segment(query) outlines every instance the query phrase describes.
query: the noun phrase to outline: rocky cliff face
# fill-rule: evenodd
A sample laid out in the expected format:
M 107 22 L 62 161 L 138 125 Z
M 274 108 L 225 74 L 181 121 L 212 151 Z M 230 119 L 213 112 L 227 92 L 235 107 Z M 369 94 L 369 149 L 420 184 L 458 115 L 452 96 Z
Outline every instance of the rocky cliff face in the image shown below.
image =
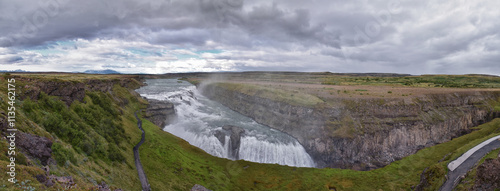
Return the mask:
M 15 80 L 29 82 L 29 85 L 24 86 L 23 89 L 26 91 L 21 94 L 21 99 L 25 99 L 29 97 L 32 100 L 37 100 L 41 91 L 51 96 L 57 96 L 69 106 L 72 102 L 76 100 L 81 101 L 85 98 L 85 90 L 92 91 L 111 92 L 115 83 L 123 87 L 132 88 L 136 88 L 143 84 L 131 78 L 115 79 L 106 79 L 102 80 L 94 79 L 90 79 L 83 82 L 58 81 L 56 80 L 44 81 L 40 81 L 36 79 L 28 78 L 18 78 Z
M 42 165 L 46 165 L 48 164 L 48 160 L 51 158 L 52 154 L 51 145 L 52 147 L 53 142 L 49 139 L 45 137 L 42 137 L 34 135 L 28 133 L 18 132 L 17 134 L 17 138 L 18 140 L 16 142 L 20 148 L 27 152 L 29 155 L 35 158 L 39 159 Z
M 148 100 L 149 104 L 146 109 L 146 113 L 145 117 L 149 120 L 154 124 L 161 128 L 165 127 L 168 123 L 169 124 L 176 119 L 176 115 L 175 111 L 174 106 L 173 104 L 167 101 L 163 101 L 150 99 Z
M 239 153 L 241 141 L 241 138 L 245 132 L 243 128 L 235 126 L 229 125 L 224 125 L 220 131 L 216 131 L 215 133 L 215 137 L 220 141 L 222 145 L 226 145 L 226 135 L 229 136 L 228 151 L 229 156 L 231 156 L 231 158 L 236 160 L 240 159 L 239 157 Z
M 346 98 L 335 100 L 333 104 L 320 104 L 310 107 L 292 105 L 256 96 L 250 96 L 242 93 L 229 90 L 214 84 L 200 87 L 204 95 L 221 103 L 234 110 L 252 118 L 258 122 L 289 134 L 299 141 L 320 167 L 349 168 L 359 170 L 367 170 L 382 167 L 392 162 L 414 153 L 420 149 L 448 141 L 454 138 L 470 132 L 471 128 L 500 115 L 494 113 L 488 103 L 492 100 L 497 100 L 500 96 L 500 92 L 459 92 L 452 94 L 437 94 L 421 96 L 410 98 L 396 98 L 388 99 L 376 98 L 350 99 Z

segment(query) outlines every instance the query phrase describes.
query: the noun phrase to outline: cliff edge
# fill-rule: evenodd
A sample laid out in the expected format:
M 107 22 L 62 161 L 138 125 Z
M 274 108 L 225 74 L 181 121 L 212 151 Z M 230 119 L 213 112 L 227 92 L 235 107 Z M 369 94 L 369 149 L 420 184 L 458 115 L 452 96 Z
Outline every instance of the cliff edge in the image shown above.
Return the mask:
M 212 83 L 198 87 L 204 95 L 236 111 L 252 118 L 258 122 L 291 135 L 299 141 L 320 167 L 348 168 L 358 170 L 368 170 L 382 167 L 411 154 L 423 148 L 442 143 L 471 132 L 473 127 L 499 116 L 499 112 L 494 112 L 491 102 L 498 102 L 500 97 L 500 91 L 460 91 L 441 93 L 432 93 L 409 97 L 397 98 L 336 98 L 325 101 L 306 102 L 305 104 L 294 104 L 285 99 L 273 99 L 263 95 L 264 89 L 251 93 L 233 88 L 226 83 Z M 298 91 L 290 91 L 292 96 Z

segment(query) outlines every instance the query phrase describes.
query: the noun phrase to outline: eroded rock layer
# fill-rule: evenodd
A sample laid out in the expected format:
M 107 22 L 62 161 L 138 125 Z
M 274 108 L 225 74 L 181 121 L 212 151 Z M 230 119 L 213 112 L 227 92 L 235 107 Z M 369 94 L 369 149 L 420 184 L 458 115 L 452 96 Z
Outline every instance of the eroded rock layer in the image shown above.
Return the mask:
M 500 97 L 500 92 L 488 91 L 473 92 L 467 91 L 453 93 L 433 94 L 402 98 L 369 98 L 357 99 L 340 98 L 336 100 L 311 106 L 300 106 L 233 91 L 216 84 L 210 84 L 200 88 L 205 96 L 215 100 L 236 111 L 252 118 L 258 122 L 289 134 L 297 139 L 314 159 L 319 167 L 349 168 L 359 170 L 367 170 L 382 167 L 392 162 L 414 153 L 420 149 L 448 141 L 454 138 L 472 132 L 471 128 L 499 116 L 491 107 L 490 102 L 496 100 Z

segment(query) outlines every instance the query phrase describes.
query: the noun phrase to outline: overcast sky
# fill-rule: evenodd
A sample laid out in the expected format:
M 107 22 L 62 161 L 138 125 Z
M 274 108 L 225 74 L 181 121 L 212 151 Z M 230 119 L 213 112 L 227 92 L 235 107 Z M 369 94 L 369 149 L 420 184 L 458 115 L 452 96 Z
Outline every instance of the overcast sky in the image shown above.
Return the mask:
M 153 73 L 211 71 L 319 71 L 342 72 L 376 72 L 422 74 L 463 74 L 476 73 L 500 75 L 500 0 L 471 1 L 457 0 L 450 1 L 408 0 L 310 0 L 259 0 L 255 1 L 233 0 L 90 0 L 83 1 L 63 0 L 0 0 L 0 70 L 59 71 L 71 72 L 75 71 L 111 69 L 125 73 Z

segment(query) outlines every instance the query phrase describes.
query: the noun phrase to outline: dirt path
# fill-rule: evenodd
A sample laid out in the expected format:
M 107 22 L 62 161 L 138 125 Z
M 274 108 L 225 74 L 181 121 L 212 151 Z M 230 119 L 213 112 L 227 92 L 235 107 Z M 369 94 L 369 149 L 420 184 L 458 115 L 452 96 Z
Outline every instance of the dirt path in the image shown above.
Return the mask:
M 462 176 L 466 175 L 466 174 L 470 169 L 476 165 L 478 161 L 482 159 L 485 155 L 495 149 L 500 148 L 500 140 L 497 139 L 484 146 L 478 150 L 476 151 L 461 164 L 457 168 L 452 171 L 449 171 L 447 175 L 447 179 L 445 183 L 441 187 L 440 191 L 451 191 L 459 182 Z
M 142 123 L 141 119 L 137 116 L 137 112 L 133 113 L 138 121 L 138 123 L 137 124 L 139 129 L 142 131 L 142 137 L 140 141 L 133 149 L 134 154 L 135 164 L 142 187 L 142 191 L 150 191 L 151 189 L 148 181 L 143 169 L 143 167 L 140 161 L 139 151 L 139 147 L 144 143 L 145 139 L 145 132 L 142 127 Z

